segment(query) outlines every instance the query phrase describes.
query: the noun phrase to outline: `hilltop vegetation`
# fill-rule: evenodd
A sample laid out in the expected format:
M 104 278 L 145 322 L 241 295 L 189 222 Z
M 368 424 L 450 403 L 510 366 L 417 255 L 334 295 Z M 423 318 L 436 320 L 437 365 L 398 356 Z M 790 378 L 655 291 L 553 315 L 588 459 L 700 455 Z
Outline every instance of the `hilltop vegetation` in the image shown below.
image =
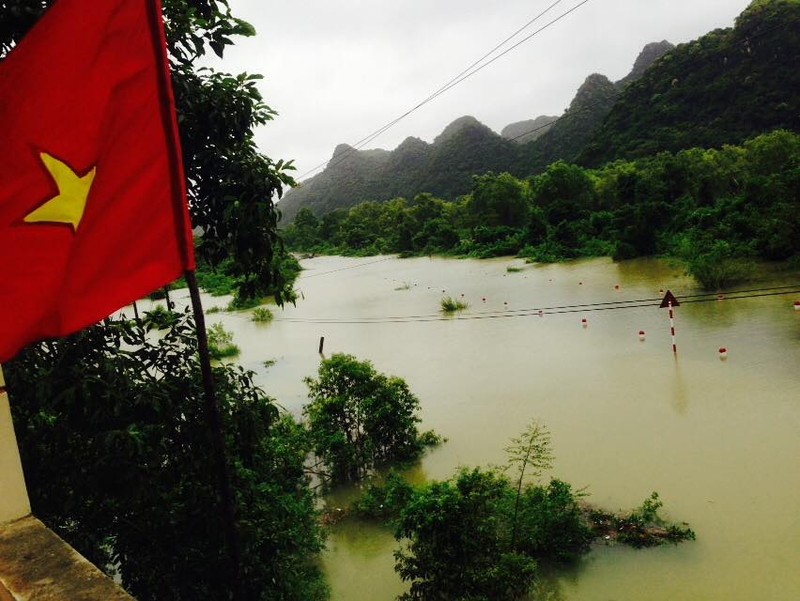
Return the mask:
M 663 151 L 675 151 L 692 147 L 707 147 L 741 143 L 748 138 L 778 128 L 800 131 L 800 71 L 796 68 L 800 57 L 800 0 L 759 0 L 751 4 L 738 18 L 734 28 L 716 30 L 691 43 L 681 45 L 653 64 L 640 79 L 628 87 L 580 157 L 580 164 L 596 166 L 614 159 L 644 157 Z
M 522 180 L 507 173 L 473 176 L 471 192 L 452 202 L 424 193 L 411 199 L 397 198 L 385 203 L 365 202 L 347 210 L 337 210 L 318 219 L 306 208 L 284 232 L 287 244 L 297 251 L 346 254 L 449 254 L 483 257 L 517 254 L 536 261 L 552 261 L 584 256 L 608 255 L 618 259 L 664 253 L 686 259 L 691 272 L 710 289 L 729 284 L 747 276 L 747 261 L 754 259 L 783 260 L 800 254 L 800 135 L 781 130 L 757 137 L 740 146 L 725 146 L 720 149 L 693 149 L 630 161 L 617 161 L 598 169 L 588 169 L 561 161 L 552 164 L 544 173 Z
M 618 159 L 643 159 L 665 151 L 673 153 L 692 148 L 719 148 L 726 144 L 742 144 L 745 140 L 780 128 L 800 133 L 800 69 L 800 0 L 756 0 L 741 14 L 733 28 L 715 30 L 695 41 L 675 47 L 665 41 L 645 46 L 629 75 L 616 83 L 599 74 L 590 74 L 563 115 L 555 122 L 550 116 L 513 124 L 504 129 L 502 137 L 469 116 L 454 121 L 432 144 L 410 137 L 394 151 L 359 151 L 339 146 L 326 170 L 289 192 L 279 206 L 286 221 L 291 221 L 303 207 L 319 218 L 337 209 L 348 208 L 365 201 L 385 202 L 399 197 L 412 199 L 425 192 L 449 202 L 471 191 L 471 175 L 495 172 L 523 178 L 542 173 L 558 159 L 594 169 Z
M 578 154 L 593 132 L 603 120 L 626 85 L 640 76 L 651 63 L 673 47 L 667 41 L 647 45 L 637 59 L 630 74 L 615 84 L 604 76 L 596 74 L 590 75 L 578 91 L 575 99 L 560 118 L 541 116 L 533 120 L 511 124 L 499 135 L 473 117 L 464 115 L 453 122 L 430 144 L 418 138 L 409 137 L 394 150 L 357 150 L 345 143 L 337 146 L 325 170 L 288 192 L 279 205 L 285 221 L 292 221 L 301 208 L 308 208 L 318 217 L 339 208 L 348 208 L 364 201 L 385 201 L 399 196 L 412 197 L 423 191 L 450 200 L 470 191 L 472 174 L 507 171 L 518 176 L 524 176 L 541 170 L 558 158 L 572 158 Z

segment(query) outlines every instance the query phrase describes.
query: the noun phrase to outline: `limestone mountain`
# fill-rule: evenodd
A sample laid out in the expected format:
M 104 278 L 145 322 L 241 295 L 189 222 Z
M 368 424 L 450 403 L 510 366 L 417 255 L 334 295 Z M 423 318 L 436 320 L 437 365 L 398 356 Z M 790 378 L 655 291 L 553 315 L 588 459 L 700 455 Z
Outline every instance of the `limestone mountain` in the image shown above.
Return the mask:
M 339 208 L 346 208 L 367 200 L 383 201 L 399 196 L 412 197 L 421 192 L 428 192 L 444 198 L 453 198 L 470 190 L 472 174 L 493 170 L 506 171 L 518 155 L 516 147 L 473 117 L 465 116 L 453 121 L 431 144 L 410 136 L 393 151 L 380 150 L 358 151 L 345 144 L 338 145 L 325 170 L 288 192 L 278 206 L 282 213 L 284 222 L 290 222 L 300 208 L 306 207 L 319 216 Z
M 613 83 L 606 77 L 600 74 L 593 74 L 587 77 L 565 113 L 544 133 L 535 142 L 525 145 L 520 151 L 520 162 L 516 166 L 515 171 L 528 174 L 542 171 L 550 164 L 560 159 L 574 160 L 606 118 L 617 101 L 628 85 L 641 77 L 650 65 L 675 47 L 667 41 L 647 44 L 637 58 L 631 71 L 625 78 Z
M 623 89 L 630 83 L 637 80 L 642 77 L 647 69 L 655 62 L 676 46 L 667 41 L 663 40 L 664 41 L 647 44 L 638 56 L 630 73 L 616 84 L 619 88 Z
M 338 146 L 326 169 L 287 194 L 278 206 L 289 220 L 304 205 L 318 215 L 367 200 L 383 201 L 398 196 L 410 198 L 423 191 L 450 199 L 470 191 L 472 175 L 505 170 L 520 178 L 540 172 L 558 158 L 593 166 L 619 158 L 636 158 L 667 150 L 735 144 L 778 127 L 800 132 L 800 21 L 800 0 L 754 0 L 729 29 L 718 29 L 694 41 L 673 48 L 667 41 L 648 45 L 637 58 L 630 73 L 617 83 L 598 73 L 587 77 L 562 117 L 535 133 L 537 120 L 512 124 L 500 136 L 470 116 L 453 121 L 431 144 L 410 137 L 394 150 L 355 151 L 345 145 Z M 520 144 L 514 137 L 540 133 L 536 139 Z
M 748 138 L 779 128 L 800 131 L 800 24 L 800 0 L 755 0 L 737 19 L 734 28 L 716 30 L 692 42 L 681 45 L 656 62 L 635 82 L 630 84 L 580 156 L 580 161 L 587 165 L 599 165 L 613 159 L 643 157 L 662 151 L 673 151 L 693 147 L 716 147 L 726 144 L 738 144 Z
M 561 118 L 542 116 L 535 119 L 511 124 L 499 135 L 473 117 L 464 116 L 451 123 L 429 144 L 419 138 L 409 137 L 393 151 L 379 150 L 357 150 L 345 144 L 338 145 L 325 170 L 288 192 L 279 205 L 285 222 L 289 222 L 301 207 L 306 207 L 319 216 L 339 208 L 346 208 L 367 200 L 383 201 L 400 196 L 410 198 L 425 191 L 449 200 L 470 191 L 473 175 L 493 171 L 508 171 L 518 176 L 530 175 L 542 170 L 550 163 L 561 158 L 574 159 L 609 112 L 628 82 L 634 81 L 656 60 L 673 46 L 666 41 L 647 45 L 635 62 L 631 73 L 619 82 L 613 83 L 604 75 L 591 74 L 580 87 L 575 97 Z
M 517 122 L 510 124 L 502 129 L 501 136 L 506 139 L 521 144 L 532 142 L 548 131 L 554 122 L 558 120 L 558 116 L 546 116 L 542 115 L 534 119 Z

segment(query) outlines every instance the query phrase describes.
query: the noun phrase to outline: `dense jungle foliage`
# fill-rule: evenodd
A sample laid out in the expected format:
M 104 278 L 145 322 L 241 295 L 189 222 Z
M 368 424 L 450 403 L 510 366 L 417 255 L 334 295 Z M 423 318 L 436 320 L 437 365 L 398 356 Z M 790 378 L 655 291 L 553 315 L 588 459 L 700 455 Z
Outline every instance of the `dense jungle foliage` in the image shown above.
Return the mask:
M 724 144 L 739 144 L 751 137 L 779 128 L 800 132 L 800 71 L 796 67 L 800 58 L 800 0 L 756 0 L 738 17 L 734 28 L 716 30 L 692 42 L 680 45 L 658 61 L 638 80 L 629 86 L 577 160 L 579 164 L 598 166 L 608 161 L 624 158 L 631 159 L 653 155 L 662 151 L 676 151 L 693 147 L 718 147 Z
M 398 197 L 411 199 L 424 192 L 449 201 L 469 192 L 471 174 L 507 172 L 521 179 L 542 172 L 559 159 L 593 168 L 618 159 L 641 159 L 666 151 L 674 153 L 695 147 L 708 148 L 742 144 L 745 140 L 780 128 L 800 133 L 800 69 L 800 0 L 755 0 L 738 18 L 733 28 L 715 30 L 689 43 L 673 48 L 667 41 L 646 46 L 629 75 L 616 83 L 599 74 L 589 75 L 564 113 L 537 139 L 521 144 L 501 137 L 471 117 L 463 117 L 450 124 L 432 144 L 410 137 L 393 151 L 375 150 L 356 152 L 345 146 L 338 148 L 325 170 L 292 190 L 279 205 L 286 221 L 291 221 L 303 207 L 319 217 L 338 208 L 348 208 L 365 201 L 385 201 Z
M 664 254 L 685 259 L 690 272 L 706 287 L 715 288 L 747 279 L 755 260 L 787 260 L 800 254 L 800 135 L 785 131 L 776 131 L 750 140 L 739 146 L 724 146 L 719 149 L 693 149 L 629 161 L 616 161 L 598 169 L 587 169 L 561 161 L 551 164 L 544 173 L 522 180 L 505 173 L 474 176 L 472 192 L 451 203 L 424 193 L 412 199 L 397 198 L 384 203 L 368 202 L 318 218 L 304 209 L 283 233 L 288 245 L 295 250 L 314 253 L 364 254 L 447 254 L 486 257 L 517 254 L 535 261 L 548 262 L 584 256 L 610 256 L 621 260 L 643 255 Z

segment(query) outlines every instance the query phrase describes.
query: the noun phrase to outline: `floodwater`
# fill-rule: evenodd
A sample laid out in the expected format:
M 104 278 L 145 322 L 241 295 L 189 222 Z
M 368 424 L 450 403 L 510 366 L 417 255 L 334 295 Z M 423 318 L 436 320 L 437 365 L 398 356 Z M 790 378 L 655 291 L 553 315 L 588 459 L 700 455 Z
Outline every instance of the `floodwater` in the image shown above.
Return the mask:
M 589 501 L 610 510 L 634 508 L 656 490 L 664 502 L 664 517 L 689 523 L 697 535 L 697 541 L 645 551 L 598 545 L 579 565 L 547 581 L 548 599 L 555 601 L 753 601 L 798 601 L 800 594 L 800 314 L 791 307 L 797 296 L 765 296 L 683 304 L 674 310 L 678 355 L 673 357 L 668 311 L 651 302 L 631 307 L 623 301 L 660 298 L 668 288 L 680 299 L 698 292 L 681 268 L 660 260 L 612 261 L 595 260 L 536 267 L 514 259 L 474 260 L 321 257 L 302 261 L 305 269 L 296 286 L 303 294 L 296 307 L 275 310 L 276 320 L 267 325 L 253 324 L 245 314 L 208 315 L 208 322 L 223 321 L 242 350 L 238 362 L 258 373 L 257 382 L 286 409 L 298 415 L 307 399 L 303 378 L 317 373 L 319 337 L 325 336 L 324 353 L 344 352 L 372 361 L 378 370 L 403 377 L 421 401 L 422 427 L 447 436 L 448 442 L 427 455 L 412 475 L 419 480 L 449 478 L 459 466 L 503 464 L 503 447 L 534 418 L 550 428 L 556 459 L 551 473 L 590 493 Z M 349 522 L 335 527 L 323 563 L 337 601 L 390 601 L 405 588 L 393 571 L 393 551 L 397 545 L 390 533 L 375 525 Z M 471 306 L 457 318 L 436 317 L 443 294 L 466 300 Z M 770 286 L 792 285 L 799 281 L 784 275 L 768 280 Z M 617 302 L 599 307 L 554 308 Z M 719 359 L 719 347 L 727 347 L 728 359 Z

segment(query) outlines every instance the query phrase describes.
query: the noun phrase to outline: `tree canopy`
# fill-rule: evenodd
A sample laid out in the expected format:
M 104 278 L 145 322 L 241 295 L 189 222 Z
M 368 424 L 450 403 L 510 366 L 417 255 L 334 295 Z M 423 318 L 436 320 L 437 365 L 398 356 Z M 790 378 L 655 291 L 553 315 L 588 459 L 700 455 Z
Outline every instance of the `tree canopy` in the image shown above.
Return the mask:
M 800 136 L 781 129 L 746 141 L 743 145 L 708 149 L 696 148 L 634 160 L 613 162 L 595 170 L 560 161 L 552 164 L 542 174 L 522 180 L 507 173 L 489 173 L 473 178 L 473 191 L 455 201 L 445 201 L 424 193 L 410 200 L 399 198 L 386 203 L 367 203 L 317 219 L 305 215 L 301 225 L 291 224 L 285 231 L 286 243 L 296 250 L 360 255 L 386 253 L 419 254 L 450 254 L 480 257 L 517 255 L 544 262 L 583 256 L 611 256 L 620 259 L 660 253 L 685 259 L 692 274 L 708 289 L 728 285 L 748 276 L 748 264 L 753 259 L 784 260 L 800 255 L 800 197 L 797 192 L 800 169 Z

